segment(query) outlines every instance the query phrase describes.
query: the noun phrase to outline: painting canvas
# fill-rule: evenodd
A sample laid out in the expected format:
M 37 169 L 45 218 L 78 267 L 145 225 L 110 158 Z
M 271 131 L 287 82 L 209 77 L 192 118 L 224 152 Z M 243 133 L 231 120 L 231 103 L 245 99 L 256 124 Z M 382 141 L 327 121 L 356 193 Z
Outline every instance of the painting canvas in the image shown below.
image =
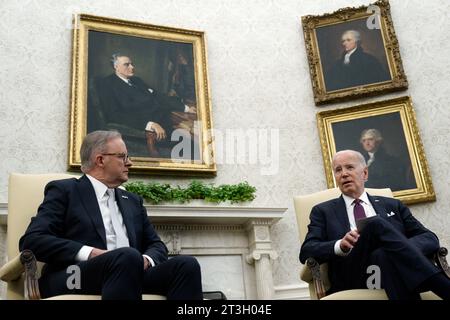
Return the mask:
M 132 171 L 148 172 L 152 173 L 215 174 L 214 152 L 211 137 L 212 123 L 206 65 L 206 53 L 204 32 L 165 27 L 115 19 L 84 15 L 80 15 L 75 18 L 78 23 L 74 31 L 74 45 L 72 63 L 71 127 L 69 165 L 72 169 L 80 166 L 78 151 L 85 134 L 97 130 L 116 130 L 121 133 L 126 144 L 133 163 Z
M 344 8 L 332 13 L 318 16 L 309 15 L 302 17 L 303 28 L 315 103 L 318 105 L 331 102 L 342 101 L 360 97 L 381 94 L 386 92 L 406 89 L 408 85 L 402 64 L 399 47 L 391 17 L 389 2 L 385 0 L 380 0 L 369 6 L 364 6 L 357 8 Z
M 331 165 L 332 158 L 336 152 L 349 149 L 361 152 L 367 162 L 369 174 L 365 186 L 371 188 L 391 188 L 395 196 L 406 203 L 411 203 L 435 200 L 435 196 L 427 163 L 418 130 L 412 103 L 410 97 L 402 97 L 394 99 L 382 101 L 346 108 L 321 112 L 317 113 L 318 125 L 321 139 L 324 162 L 328 186 L 336 187 Z

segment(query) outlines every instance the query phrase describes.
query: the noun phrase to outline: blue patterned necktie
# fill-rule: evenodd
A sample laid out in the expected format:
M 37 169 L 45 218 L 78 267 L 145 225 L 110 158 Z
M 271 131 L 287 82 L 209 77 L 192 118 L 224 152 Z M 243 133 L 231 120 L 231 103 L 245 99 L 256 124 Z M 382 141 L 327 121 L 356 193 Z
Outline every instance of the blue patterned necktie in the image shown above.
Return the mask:
M 366 218 L 366 215 L 363 207 L 361 204 L 361 200 L 359 199 L 355 199 L 353 203 L 354 203 L 354 215 L 355 221 L 358 220 L 365 218 Z

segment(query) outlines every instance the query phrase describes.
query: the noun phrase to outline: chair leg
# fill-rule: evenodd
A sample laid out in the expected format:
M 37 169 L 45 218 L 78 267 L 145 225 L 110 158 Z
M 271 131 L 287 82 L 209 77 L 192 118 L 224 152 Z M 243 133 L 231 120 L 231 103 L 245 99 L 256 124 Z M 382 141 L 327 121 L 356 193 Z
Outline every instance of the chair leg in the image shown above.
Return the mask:
M 31 250 L 25 250 L 21 252 L 20 257 L 21 262 L 24 266 L 25 270 L 24 288 L 25 292 L 25 299 L 32 300 L 38 300 L 41 298 L 40 295 L 38 282 L 37 271 L 37 262 L 35 256 Z

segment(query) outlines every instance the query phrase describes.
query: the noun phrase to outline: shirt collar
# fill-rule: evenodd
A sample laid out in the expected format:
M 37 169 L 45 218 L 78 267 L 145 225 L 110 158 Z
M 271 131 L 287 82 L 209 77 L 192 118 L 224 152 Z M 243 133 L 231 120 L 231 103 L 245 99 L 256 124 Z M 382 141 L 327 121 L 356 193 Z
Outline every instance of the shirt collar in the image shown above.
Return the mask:
M 129 84 L 129 79 L 123 77 L 117 74 L 115 75 L 118 77 L 126 83 Z
M 344 194 L 342 194 L 344 200 L 347 208 L 350 207 L 355 199 Z M 364 191 L 359 198 L 361 201 L 362 202 L 366 204 L 369 204 L 369 201 L 368 196 L 366 191 Z
M 355 47 L 355 48 L 350 51 L 351 52 L 346 53 L 346 55 L 350 56 L 352 54 L 356 51 L 357 47 Z
M 96 195 L 96 197 L 98 200 L 99 201 L 103 198 L 108 188 L 107 186 L 97 179 L 93 177 L 88 174 L 86 174 L 87 178 L 91 181 L 93 187 Z

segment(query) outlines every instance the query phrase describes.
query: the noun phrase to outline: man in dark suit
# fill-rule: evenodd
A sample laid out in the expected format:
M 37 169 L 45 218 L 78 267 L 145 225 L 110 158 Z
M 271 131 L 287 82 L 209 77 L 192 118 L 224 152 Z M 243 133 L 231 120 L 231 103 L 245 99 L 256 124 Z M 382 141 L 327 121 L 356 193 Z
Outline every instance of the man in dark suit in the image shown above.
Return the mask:
M 368 170 L 363 156 L 358 152 L 351 150 L 336 152 L 332 164 L 335 179 L 343 195 L 338 198 L 316 205 L 311 212 L 307 235 L 300 251 L 300 262 L 305 263 L 307 258 L 313 257 L 320 263 L 328 262 L 331 287 L 329 293 L 350 289 L 367 288 L 367 267 L 371 265 L 379 266 L 381 275 L 381 284 L 390 299 L 417 299 L 419 292 L 430 290 L 445 299 L 450 299 L 450 280 L 426 258 L 439 248 L 438 238 L 413 217 L 409 209 L 396 199 L 370 196 L 364 191 L 364 183 L 368 175 Z M 356 229 L 358 219 L 371 216 L 363 230 Z
M 340 59 L 335 62 L 330 69 L 325 74 L 325 82 L 327 91 L 351 88 L 352 87 L 371 84 L 379 82 L 391 80 L 391 75 L 382 66 L 376 57 L 364 51 L 361 45 L 361 37 L 359 32 L 355 30 L 346 30 L 342 36 L 342 43 L 344 51 Z
M 117 187 L 128 180 L 128 171 L 132 163 L 128 156 L 127 149 L 119 133 L 114 131 L 95 131 L 86 136 L 80 150 L 83 175 L 80 179 L 67 179 L 50 182 L 46 187 L 44 200 L 20 241 L 20 250 L 31 249 L 38 260 L 45 263 L 39 283 L 42 296 L 47 297 L 67 293 L 101 294 L 103 299 L 141 299 L 142 293 L 148 293 L 166 295 L 168 299 L 202 299 L 202 291 L 200 266 L 195 258 L 187 256 L 179 256 L 168 259 L 166 246 L 160 239 L 149 221 L 142 198 Z M 80 288 L 68 288 L 68 278 L 71 274 L 68 267 L 73 265 L 79 266 L 81 284 Z
M 165 145 L 170 145 L 170 137 L 173 130 L 170 116 L 172 111 L 192 113 L 196 113 L 196 107 L 185 105 L 178 96 L 170 96 L 162 94 L 151 88 L 140 78 L 134 75 L 135 68 L 131 59 L 127 56 L 118 53 L 112 55 L 111 63 L 115 72 L 98 82 L 98 95 L 103 112 L 105 122 L 119 124 L 131 128 L 148 132 L 154 132 L 156 141 L 165 143 Z M 155 149 L 153 156 L 158 156 Z
M 384 188 L 389 187 L 393 191 L 417 188 L 413 178 L 411 164 L 407 161 L 403 161 L 399 158 L 388 154 L 383 146 L 383 137 L 378 129 L 364 129 L 361 134 L 360 141 L 363 151 L 362 153 L 366 161 L 369 168 L 369 174 L 368 179 L 365 184 L 366 187 L 373 188 Z

